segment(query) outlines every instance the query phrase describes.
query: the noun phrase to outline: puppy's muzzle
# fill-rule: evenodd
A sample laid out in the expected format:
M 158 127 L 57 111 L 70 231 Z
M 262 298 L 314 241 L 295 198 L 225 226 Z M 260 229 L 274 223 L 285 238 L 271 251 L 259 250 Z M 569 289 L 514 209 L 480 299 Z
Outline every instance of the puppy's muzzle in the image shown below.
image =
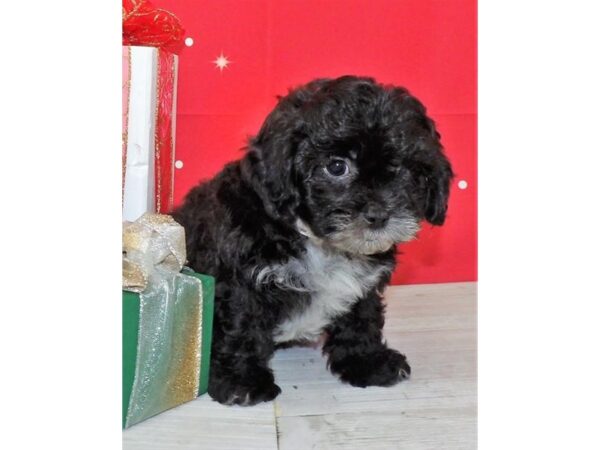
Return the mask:
M 370 229 L 379 229 L 384 228 L 387 224 L 390 218 L 390 214 L 382 208 L 378 206 L 373 205 L 368 207 L 363 213 L 363 217 L 367 224 Z

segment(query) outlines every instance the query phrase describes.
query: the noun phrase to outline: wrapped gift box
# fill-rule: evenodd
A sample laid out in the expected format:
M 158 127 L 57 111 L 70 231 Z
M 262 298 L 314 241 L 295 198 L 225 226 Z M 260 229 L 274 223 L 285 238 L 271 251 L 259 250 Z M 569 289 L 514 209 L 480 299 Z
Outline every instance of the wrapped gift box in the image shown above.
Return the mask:
M 177 78 L 178 56 L 161 48 L 145 46 L 123 46 L 123 220 L 132 221 L 137 219 L 145 212 L 169 212 L 173 205 L 173 183 Z
M 193 399 L 207 391 L 208 384 L 214 298 L 214 279 L 210 276 L 198 274 L 184 267 L 183 272 L 174 279 L 171 288 L 160 296 L 159 303 L 154 299 L 144 302 L 143 294 L 123 291 L 122 319 L 123 323 L 123 428 L 128 427 L 166 410 Z M 198 281 L 199 295 L 192 292 L 189 287 L 183 287 L 180 277 L 188 277 Z
M 207 390 L 209 373 L 215 282 L 212 277 L 198 274 L 184 266 L 186 260 L 185 229 L 169 215 L 144 213 L 137 221 L 123 223 L 123 296 L 122 300 L 123 340 L 123 427 L 128 427 L 168 409 L 195 398 Z

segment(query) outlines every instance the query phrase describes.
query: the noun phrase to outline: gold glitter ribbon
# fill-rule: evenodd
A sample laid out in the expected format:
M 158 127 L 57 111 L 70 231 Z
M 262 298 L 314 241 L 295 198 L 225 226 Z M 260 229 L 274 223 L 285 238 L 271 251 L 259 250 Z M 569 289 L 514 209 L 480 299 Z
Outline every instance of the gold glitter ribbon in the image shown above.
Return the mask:
M 123 289 L 139 293 L 145 290 L 148 284 L 149 274 L 159 267 L 176 274 L 181 271 L 185 263 L 186 258 L 185 241 L 185 231 L 171 216 L 158 214 L 147 213 L 134 222 L 125 222 L 123 228 Z
M 180 273 L 185 261 L 185 232 L 170 216 L 146 213 L 134 223 L 125 223 L 123 233 L 123 289 L 140 293 L 140 315 L 135 373 L 126 420 L 126 427 L 130 426 L 165 410 L 195 398 L 198 394 L 202 343 L 202 284 L 197 278 Z

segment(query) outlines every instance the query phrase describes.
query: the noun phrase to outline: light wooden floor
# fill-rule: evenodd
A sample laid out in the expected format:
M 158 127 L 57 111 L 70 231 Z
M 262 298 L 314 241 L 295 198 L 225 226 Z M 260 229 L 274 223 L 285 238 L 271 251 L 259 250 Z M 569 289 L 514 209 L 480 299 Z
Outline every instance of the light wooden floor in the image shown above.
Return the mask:
M 224 407 L 205 396 L 136 425 L 123 432 L 124 450 L 217 449 L 247 450 L 362 449 L 420 449 L 476 449 L 477 384 L 476 372 L 476 283 L 454 283 L 388 287 L 385 335 L 390 346 L 406 354 L 412 368 L 411 379 L 390 388 L 356 388 L 342 384 L 327 371 L 320 350 L 297 348 L 277 351 L 272 363 L 276 381 L 283 391 L 274 402 L 252 407 Z

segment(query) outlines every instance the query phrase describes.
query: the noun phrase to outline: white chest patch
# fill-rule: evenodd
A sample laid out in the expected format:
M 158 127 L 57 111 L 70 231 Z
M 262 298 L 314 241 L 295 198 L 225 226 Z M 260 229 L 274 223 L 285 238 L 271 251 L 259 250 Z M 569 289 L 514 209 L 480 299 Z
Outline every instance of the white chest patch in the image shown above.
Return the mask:
M 311 297 L 310 303 L 302 310 L 276 328 L 273 339 L 278 343 L 293 340 L 316 340 L 322 332 L 323 328 L 336 317 L 347 312 L 358 299 L 374 286 L 380 276 L 387 268 L 371 264 L 365 259 L 359 257 L 350 259 L 340 253 L 327 251 L 320 246 L 309 241 L 305 253 L 302 258 L 290 260 L 284 264 L 264 267 L 257 272 L 256 283 L 272 282 L 283 288 L 308 293 Z

